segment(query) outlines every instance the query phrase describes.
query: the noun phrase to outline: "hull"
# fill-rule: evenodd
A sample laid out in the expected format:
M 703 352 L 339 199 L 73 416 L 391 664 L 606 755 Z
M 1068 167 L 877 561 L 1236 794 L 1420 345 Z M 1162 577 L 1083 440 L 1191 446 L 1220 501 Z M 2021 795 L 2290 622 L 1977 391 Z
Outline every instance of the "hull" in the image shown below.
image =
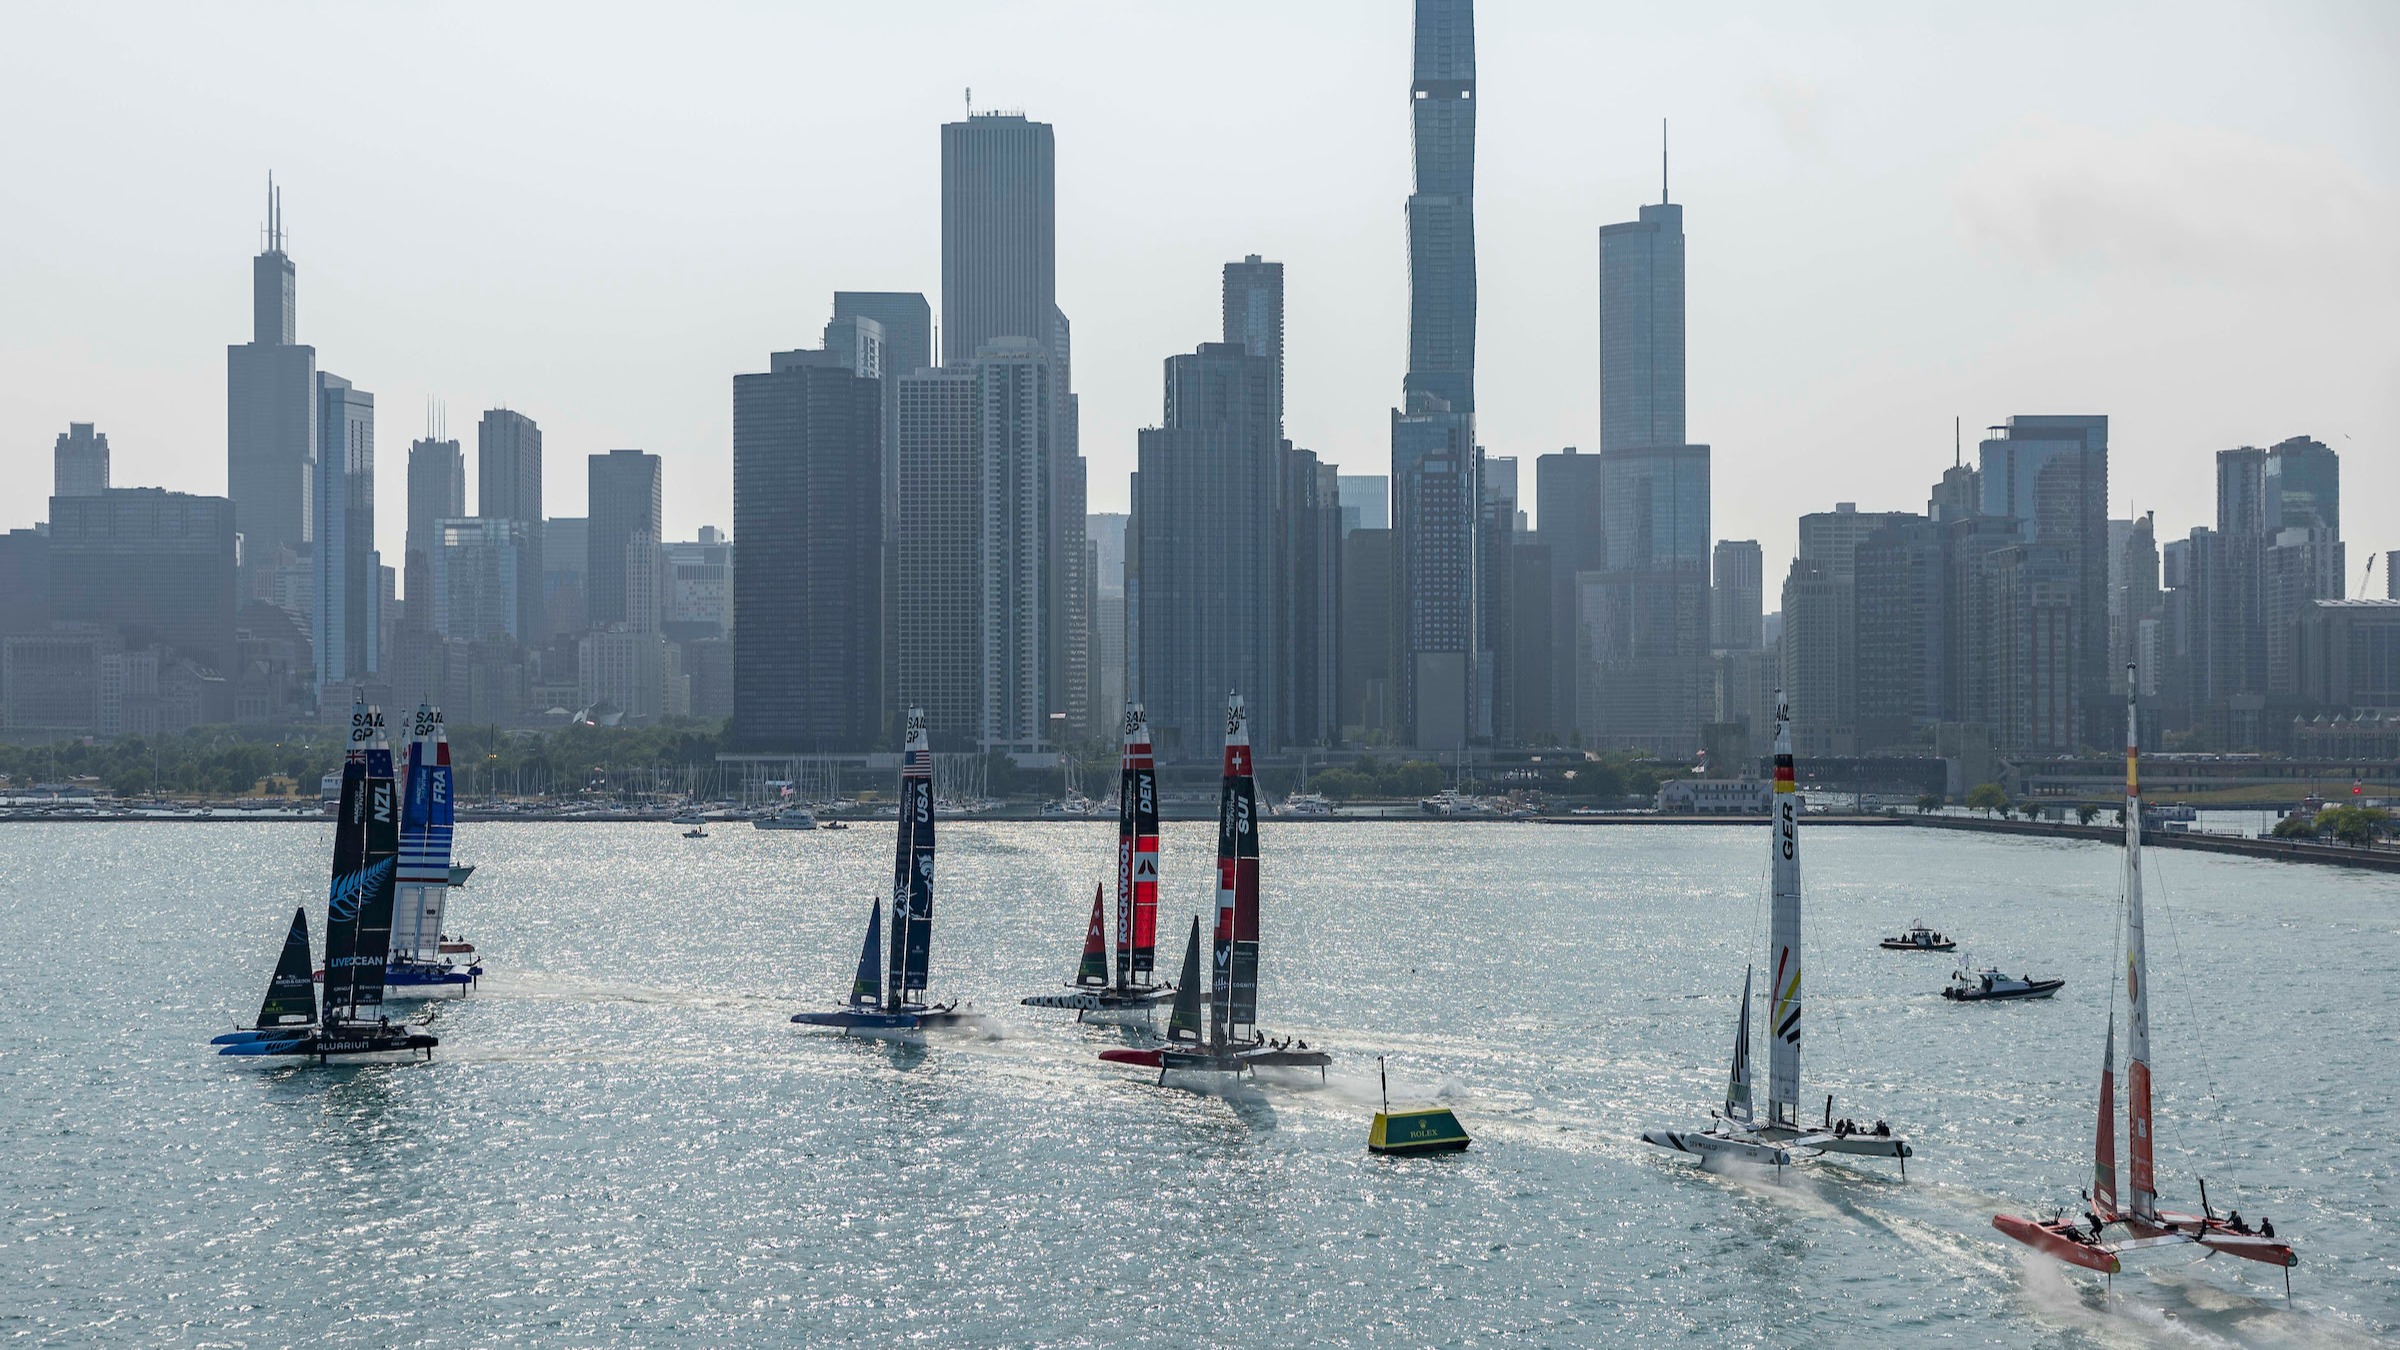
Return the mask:
M 2066 1235 L 2072 1226 L 2062 1223 L 2043 1223 L 2005 1215 L 1996 1215 L 1992 1220 L 1993 1227 L 2005 1235 L 2055 1259 L 2110 1275 L 2121 1272 L 2121 1262 L 2114 1252 L 2094 1243 Z
M 793 1014 L 789 1020 L 795 1024 L 839 1030 L 845 1034 L 888 1039 L 916 1035 L 929 1030 L 975 1029 L 986 1025 L 986 1020 L 981 1014 L 955 1009 L 919 1007 L 890 1011 L 875 1009 L 841 1009 L 825 1012 L 805 1012 Z
M 2049 998 L 2063 986 L 2063 979 L 2050 979 L 1988 989 L 1947 987 L 1942 992 L 1942 997 L 1958 1002 L 2000 1001 Z
M 2295 1250 L 2278 1239 L 2254 1234 L 2235 1233 L 2225 1221 L 2185 1213 L 2159 1211 L 2159 1226 L 2127 1221 L 2128 1229 L 2144 1237 L 2182 1235 L 2209 1249 L 2242 1259 L 2288 1268 L 2297 1267 L 2298 1261 Z
M 1955 951 L 1957 944 L 1953 941 L 1934 943 L 1921 943 L 1898 939 L 1884 939 L 1878 944 L 1882 949 L 1900 951 L 1945 952 Z
M 393 962 L 386 968 L 386 1000 L 424 1000 L 462 997 L 475 986 L 483 972 L 479 964 L 461 967 L 444 963 L 410 962 Z
M 254 1039 L 228 1043 L 224 1037 L 218 1038 L 220 1056 L 247 1058 L 282 1058 L 312 1060 L 325 1064 L 398 1063 L 429 1061 L 439 1043 L 436 1037 L 421 1032 L 379 1028 L 338 1028 L 332 1031 L 310 1030 L 298 1036 L 259 1035 Z
M 1077 1011 L 1081 1022 L 1105 1025 L 1146 1025 L 1152 1021 L 1154 1009 L 1173 1001 L 1174 986 L 1161 985 L 1127 990 L 1106 989 L 1072 989 L 1050 994 L 1031 996 L 1021 1000 L 1022 1006 Z
M 1649 1130 L 1640 1135 L 1643 1142 L 1707 1160 L 1718 1159 L 1781 1167 L 1794 1162 L 1793 1155 L 1785 1148 L 1752 1136 L 1693 1131 Z

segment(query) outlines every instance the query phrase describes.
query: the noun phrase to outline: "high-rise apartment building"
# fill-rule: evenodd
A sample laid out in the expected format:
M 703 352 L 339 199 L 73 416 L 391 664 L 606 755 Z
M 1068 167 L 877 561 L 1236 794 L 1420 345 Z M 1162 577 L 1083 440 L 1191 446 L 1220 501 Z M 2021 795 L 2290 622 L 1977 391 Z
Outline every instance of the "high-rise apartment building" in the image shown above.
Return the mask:
M 639 628 L 646 616 L 655 628 L 657 549 L 662 540 L 663 518 L 662 464 L 658 456 L 635 449 L 617 449 L 587 457 L 586 599 L 590 626 L 598 629 L 619 623 Z M 639 578 L 647 578 L 652 592 L 644 599 Z
M 1476 77 L 1472 0 L 1416 0 L 1411 97 L 1415 182 L 1406 206 L 1411 292 L 1408 372 L 1402 389 L 1412 411 L 1417 395 L 1432 395 L 1452 414 L 1473 417 L 1477 298 L 1474 216 Z
M 1479 609 L 1479 528 L 1483 514 L 1482 453 L 1474 438 L 1476 319 L 1474 228 L 1475 69 L 1472 0 L 1417 0 L 1411 93 L 1414 189 L 1406 204 L 1410 270 L 1409 366 L 1403 381 L 1403 405 L 1391 414 L 1391 729 L 1396 742 L 1428 749 L 1454 749 L 1491 734 L 1488 686 L 1492 662 Z
M 1337 467 L 1321 463 L 1315 453 L 1284 442 L 1280 454 L 1281 483 L 1277 511 L 1278 551 L 1279 677 L 1284 687 L 1277 697 L 1283 711 L 1283 745 L 1287 747 L 1330 747 L 1339 740 L 1341 553 Z
M 2056 551 L 2048 561 L 2029 556 L 2020 577 L 2043 576 L 2043 585 L 2067 584 L 2071 619 L 2065 630 L 2066 651 L 2040 647 L 2040 671 L 2067 670 L 2064 706 L 2026 710 L 2013 721 L 2046 737 L 2055 729 L 2059 738 L 2012 748 L 2061 752 L 2114 743 L 2122 734 L 2117 711 L 2122 702 L 2108 669 L 2108 555 L 2107 544 L 2108 422 L 2102 415 L 2019 415 L 1994 428 L 1979 448 L 1984 515 L 2012 518 L 2022 542 Z M 2020 615 L 2041 615 L 2045 626 L 2053 622 L 2050 604 L 2021 596 Z M 2050 577 L 2052 567 L 2064 567 L 2072 580 L 2060 584 Z M 2028 685 L 2028 696 L 2051 697 L 2047 686 Z
M 1274 371 L 1273 417 L 1279 437 L 1284 431 L 1284 280 L 1282 263 L 1265 261 L 1257 254 L 1249 254 L 1241 261 L 1224 264 L 1222 291 L 1222 341 L 1270 361 Z
M 315 605 L 311 628 L 319 690 L 359 681 L 382 669 L 381 649 L 380 554 L 374 547 L 374 395 L 329 372 L 319 372 L 317 402 L 320 421 L 314 533 Z
M 898 625 L 896 621 L 898 563 L 899 379 L 934 365 L 932 312 L 925 295 L 915 292 L 839 291 L 834 293 L 834 324 L 849 320 L 871 320 L 881 330 L 880 360 L 882 449 L 883 575 L 883 666 L 886 672 L 897 670 Z M 835 347 L 837 337 L 829 331 L 826 345 Z
M 434 595 L 434 555 L 440 544 L 440 522 L 467 517 L 464 457 L 459 442 L 430 436 L 411 442 L 406 467 L 406 519 L 402 578 L 410 627 L 422 631 L 434 631 L 437 605 Z
M 54 448 L 54 496 L 96 496 L 109 488 L 109 448 L 106 435 L 97 433 L 91 423 L 70 423 L 68 431 L 57 437 Z
M 897 667 L 892 683 L 894 704 L 924 708 L 933 742 L 964 749 L 981 745 L 983 672 L 982 499 L 980 372 L 973 363 L 914 372 L 899 379 L 900 446 L 897 555 L 899 574 L 893 586 Z
M 1095 715 L 1119 715 L 1128 697 L 1125 570 L 1128 515 L 1121 513 L 1093 513 L 1087 516 L 1086 536 L 1092 547 L 1094 604 L 1091 642 L 1093 658 L 1093 702 Z
M 1225 692 L 1241 691 L 1250 704 L 1253 744 L 1278 747 L 1287 737 L 1279 626 L 1284 603 L 1279 569 L 1278 492 L 1282 464 L 1275 424 L 1274 362 L 1234 344 L 1204 343 L 1193 353 L 1166 359 L 1162 425 L 1140 431 L 1128 542 L 1129 620 L 1135 657 L 1132 697 L 1145 704 L 1158 754 L 1169 760 L 1205 760 L 1221 750 Z
M 285 250 L 279 194 L 270 184 L 265 246 L 253 263 L 253 340 L 228 347 L 228 482 L 246 558 L 263 561 L 284 547 L 299 553 L 311 540 L 317 428 L 315 352 L 296 342 L 295 268 Z
M 1910 743 L 1923 731 L 1942 720 L 1943 670 L 1943 556 L 1941 525 L 1927 517 L 1891 512 L 1853 548 L 1852 572 L 1854 732 L 1856 749 L 1862 753 Z
M 1756 540 L 1719 540 L 1713 548 L 1711 607 L 1712 647 L 1721 650 L 1756 650 L 1761 644 L 1761 624 L 1763 616 L 1763 551 Z
M 745 752 L 863 752 L 887 744 L 883 654 L 882 379 L 850 370 L 841 351 L 775 352 L 769 372 L 734 377 L 734 610 L 742 622 L 734 648 L 732 748 Z
M 478 491 L 476 511 L 480 518 L 516 521 L 524 525 L 515 615 L 510 630 L 521 642 L 537 643 L 547 636 L 543 591 L 546 575 L 543 503 L 542 434 L 535 420 L 518 411 L 503 408 L 485 411 L 478 425 Z

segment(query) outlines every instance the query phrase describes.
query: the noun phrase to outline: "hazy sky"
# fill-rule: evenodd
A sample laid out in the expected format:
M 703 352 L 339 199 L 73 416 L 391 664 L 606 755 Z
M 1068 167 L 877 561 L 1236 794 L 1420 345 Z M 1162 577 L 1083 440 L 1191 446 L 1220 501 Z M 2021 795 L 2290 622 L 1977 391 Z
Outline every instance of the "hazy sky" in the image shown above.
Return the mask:
M 939 310 L 938 124 L 975 105 L 1023 110 L 1058 129 L 1058 298 L 1072 320 L 1093 510 L 1123 509 L 1137 428 L 1158 420 L 1161 359 L 1218 336 L 1218 267 L 1250 251 L 1287 264 L 1288 432 L 1349 472 L 1383 473 L 1405 351 L 1410 4 L 1384 3 L 606 6 L 201 4 L 13 6 L 0 39 L 0 450 L 7 526 L 43 515 L 53 438 L 73 419 L 110 434 L 116 484 L 225 491 L 225 343 L 245 340 L 266 173 L 283 183 L 303 342 L 377 399 L 381 545 L 398 553 L 405 453 L 438 398 L 470 455 L 479 410 L 505 402 L 543 425 L 549 514 L 582 513 L 585 455 L 622 446 L 664 455 L 669 535 L 730 521 L 730 377 L 817 339 L 835 289 L 923 289 Z M 1922 508 L 1961 415 L 1969 432 L 2019 411 L 2112 416 L 2112 513 L 2157 508 L 2163 537 L 2212 521 L 2210 452 L 2310 432 L 2342 452 L 2353 587 L 2367 551 L 2400 543 L 2400 4 L 1677 5 L 1485 1 L 1478 6 L 1479 431 L 1491 454 L 1521 457 L 1596 441 L 1595 229 L 1658 197 L 1658 120 L 1673 120 L 1673 197 L 1686 205 L 1690 273 L 1690 435 L 1715 446 L 1715 534 L 1760 539 L 1778 576 L 1802 510 Z

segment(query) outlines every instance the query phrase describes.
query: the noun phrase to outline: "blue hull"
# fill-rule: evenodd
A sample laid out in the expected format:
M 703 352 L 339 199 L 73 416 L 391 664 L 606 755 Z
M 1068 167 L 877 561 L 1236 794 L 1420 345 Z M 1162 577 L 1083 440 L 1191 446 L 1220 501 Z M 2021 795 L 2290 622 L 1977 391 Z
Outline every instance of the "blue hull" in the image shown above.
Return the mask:
M 484 972 L 479 964 L 462 969 L 454 966 L 410 962 L 389 964 L 386 970 L 386 993 L 420 989 L 447 989 L 472 987 Z

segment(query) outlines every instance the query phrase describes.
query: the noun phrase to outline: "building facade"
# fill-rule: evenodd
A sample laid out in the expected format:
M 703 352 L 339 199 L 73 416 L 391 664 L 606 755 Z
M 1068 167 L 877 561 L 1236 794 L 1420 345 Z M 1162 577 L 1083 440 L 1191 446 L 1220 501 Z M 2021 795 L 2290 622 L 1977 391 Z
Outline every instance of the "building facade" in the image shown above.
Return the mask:
M 106 434 L 97 433 L 93 423 L 70 423 L 69 429 L 57 438 L 54 447 L 54 496 L 97 496 L 109 487 L 110 454 Z
M 480 518 L 511 520 L 524 525 L 516 611 L 512 629 L 524 643 L 537 643 L 547 636 L 544 590 L 546 577 L 543 499 L 542 433 L 536 421 L 520 412 L 503 408 L 485 411 L 478 425 L 478 491 L 476 511 Z
M 329 372 L 318 373 L 319 449 L 314 553 L 315 583 L 311 635 L 318 689 L 360 681 L 382 670 L 381 557 L 374 544 L 374 395 Z
M 657 564 L 654 555 L 663 538 L 663 502 L 662 465 L 658 456 L 634 449 L 616 449 L 587 457 L 586 598 L 589 625 L 597 629 L 616 624 L 641 625 L 645 601 L 652 607 L 650 622 L 655 627 L 655 589 L 647 596 L 640 594 L 642 577 L 649 577 L 654 589 Z
M 280 547 L 302 552 L 312 541 L 317 428 L 315 350 L 296 342 L 295 268 L 285 249 L 279 195 L 270 185 L 266 246 L 253 262 L 253 339 L 228 348 L 228 484 L 247 558 L 269 558 Z

